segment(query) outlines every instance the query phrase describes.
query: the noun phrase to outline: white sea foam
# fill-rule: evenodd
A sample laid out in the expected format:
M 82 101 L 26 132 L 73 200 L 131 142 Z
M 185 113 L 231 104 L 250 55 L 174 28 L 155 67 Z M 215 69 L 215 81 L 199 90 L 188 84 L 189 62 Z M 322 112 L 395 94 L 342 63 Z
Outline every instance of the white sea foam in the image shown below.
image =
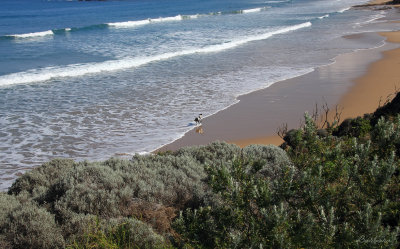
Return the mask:
M 106 25 L 117 27 L 134 27 L 148 24 L 150 23 L 150 19 L 145 20 L 131 21 L 121 22 L 109 23 Z
M 65 28 L 66 33 L 67 32 L 71 31 L 71 28 Z
M 117 22 L 111 23 L 107 23 L 107 25 L 114 27 L 124 28 L 140 26 L 152 23 L 166 22 L 175 21 L 179 21 L 185 19 L 197 18 L 198 16 L 199 15 L 194 15 L 188 16 L 176 15 L 178 16 L 168 17 L 163 17 L 151 19 L 139 20 L 135 21 Z
M 0 86 L 5 86 L 15 84 L 19 84 L 44 81 L 54 78 L 65 77 L 75 77 L 90 74 L 113 71 L 138 67 L 152 62 L 170 59 L 171 58 L 199 53 L 207 53 L 218 52 L 229 49 L 254 41 L 267 39 L 274 35 L 281 34 L 312 26 L 311 22 L 306 22 L 300 24 L 282 28 L 277 30 L 252 36 L 246 38 L 238 39 L 219 44 L 173 52 L 166 53 L 154 56 L 134 58 L 126 58 L 118 60 L 112 60 L 95 63 L 74 64 L 61 67 L 49 67 L 40 69 L 36 69 L 0 76 Z
M 384 12 L 382 12 L 378 14 L 373 16 L 372 18 L 363 22 L 357 22 L 356 25 L 358 26 L 367 24 L 375 21 L 381 18 L 385 17 L 385 16 Z
M 318 19 L 322 19 L 330 17 L 329 16 L 329 14 L 326 14 L 326 15 L 318 17 Z
M 150 22 L 162 22 L 177 21 L 183 20 L 183 16 L 181 15 L 176 15 L 178 16 L 168 17 L 163 17 L 152 19 L 150 19 Z
M 215 52 L 216 52 L 236 47 L 245 44 L 249 42 L 267 39 L 274 35 L 286 33 L 292 31 L 311 26 L 311 22 L 308 22 L 304 23 L 287 27 L 273 31 L 257 35 L 251 36 L 250 36 L 244 39 L 240 39 L 233 41 L 221 44 L 214 45 L 202 48 L 194 52 L 202 53 Z
M 165 22 L 178 21 L 190 19 L 195 19 L 204 16 L 219 15 L 224 13 L 222 12 L 218 12 L 214 13 L 204 14 L 184 15 L 180 15 L 169 17 L 150 18 L 142 20 L 129 21 L 121 22 L 117 22 L 107 23 L 107 25 L 111 27 L 124 28 L 128 28 L 146 25 L 148 24 L 155 23 Z M 264 10 L 268 7 L 260 7 L 262 8 L 257 8 L 241 10 L 240 11 L 230 12 L 230 14 L 234 13 L 239 14 L 245 14 L 259 12 Z
M 54 34 L 52 30 L 48 30 L 48 31 L 37 32 L 21 34 L 5 35 L 7 36 L 17 38 L 26 38 L 41 37 L 49 35 L 53 35 Z
M 251 9 L 247 9 L 240 11 L 245 14 L 247 13 L 250 13 L 259 12 L 263 10 L 265 8 L 255 8 Z
M 281 0 L 277 1 L 266 1 L 263 3 L 281 3 L 288 2 L 291 0 Z
M 347 7 L 347 8 L 342 9 L 336 12 L 341 13 L 342 13 L 351 9 L 351 7 Z
M 194 14 L 196 15 L 185 15 L 181 16 L 184 18 L 182 19 L 189 19 L 187 18 L 191 19 L 195 19 L 200 17 L 204 15 L 198 14 Z
M 142 151 L 141 152 L 137 152 L 137 154 L 142 155 L 150 155 L 150 152 Z

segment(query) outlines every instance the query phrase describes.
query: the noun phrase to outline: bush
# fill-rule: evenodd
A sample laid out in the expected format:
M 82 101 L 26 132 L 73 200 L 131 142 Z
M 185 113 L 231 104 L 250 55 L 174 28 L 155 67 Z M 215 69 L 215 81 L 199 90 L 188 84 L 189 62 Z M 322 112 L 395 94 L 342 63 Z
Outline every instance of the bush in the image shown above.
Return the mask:
M 358 138 L 363 137 L 371 131 L 371 127 L 370 120 L 365 118 L 358 117 L 354 119 L 348 119 L 344 120 L 338 128 L 333 134 L 337 136 L 347 136 L 356 137 Z
M 73 169 L 76 165 L 74 161 L 67 159 L 53 159 L 52 161 L 45 163 L 41 166 L 33 169 L 24 174 L 16 180 L 13 184 L 9 189 L 8 194 L 18 194 L 23 191 L 29 192 L 31 199 L 41 198 L 45 191 L 54 184 L 60 179 L 61 179 Z
M 46 210 L 55 216 L 64 237 L 68 241 L 75 239 L 77 234 L 81 233 L 93 215 L 105 220 L 120 217 L 129 217 L 133 216 L 148 222 L 160 233 L 173 233 L 170 224 L 175 216 L 178 208 L 189 206 L 199 206 L 205 195 L 205 186 L 202 181 L 206 176 L 204 169 L 198 161 L 187 155 L 143 156 L 136 155 L 132 160 L 111 159 L 104 162 L 82 162 L 76 163 L 70 160 L 58 159 L 52 161 L 25 174 L 13 184 L 8 193 L 19 197 L 23 196 Z M 150 215 L 157 215 L 157 222 L 153 219 Z
M 186 248 L 397 248 L 400 223 L 400 116 L 382 116 L 373 123 L 368 116 L 347 121 L 339 129 L 340 137 L 332 136 L 332 128 L 321 132 L 309 116 L 305 114 L 305 125 L 299 129 L 286 133 L 284 150 L 275 146 L 252 145 L 242 149 L 236 146 L 222 142 L 215 142 L 206 146 L 183 148 L 175 152 L 144 156 L 136 155 L 130 160 L 112 159 L 102 162 L 77 162 L 61 159 L 54 160 L 25 174 L 14 183 L 7 194 L 0 194 L 0 247 L 29 248 L 64 247 L 64 241 L 72 248 L 153 248 L 174 246 Z
M 64 248 L 64 240 L 60 230 L 55 223 L 54 216 L 47 212 L 44 208 L 40 208 L 30 201 L 23 201 L 23 204 L 13 196 L 11 196 L 4 194 L 0 194 L 0 218 L 1 244 L 6 247 L 19 248 Z
M 125 218 L 123 219 L 112 219 L 107 221 L 96 219 L 92 220 L 84 234 L 77 239 L 70 245 L 66 248 L 144 248 L 166 248 L 170 246 L 165 241 L 163 237 L 153 232 L 153 230 L 147 225 L 137 220 Z
M 199 146 L 185 147 L 178 150 L 173 154 L 178 157 L 183 155 L 188 156 L 193 158 L 203 165 L 210 165 L 215 164 L 215 162 L 231 163 L 233 159 L 234 161 L 241 153 L 241 149 L 237 146 L 233 144 L 229 144 L 224 142 L 217 141 L 205 146 Z
M 301 130 L 292 129 L 288 131 L 283 138 L 287 146 L 295 147 L 301 142 L 302 138 L 303 135 Z
M 217 164 L 207 167 L 208 183 L 214 194 L 220 198 L 221 204 L 185 210 L 174 223 L 175 229 L 183 236 L 177 243 L 181 246 L 191 246 L 199 248 L 251 248 L 255 247 L 278 248 L 398 248 L 399 224 L 399 159 L 394 150 L 397 139 L 398 124 L 391 126 L 383 121 L 371 129 L 373 139 L 369 140 L 367 135 L 362 141 L 352 137 L 337 138 L 332 136 L 321 137 L 317 135 L 317 129 L 311 118 L 306 115 L 305 126 L 293 133 L 301 134 L 295 146 L 287 146 L 287 153 L 292 162 L 281 163 L 279 167 L 266 166 L 266 174 L 259 174 L 263 171 L 264 159 L 253 151 L 250 153 L 252 160 L 244 157 L 229 165 Z M 275 179 L 277 184 L 271 184 Z

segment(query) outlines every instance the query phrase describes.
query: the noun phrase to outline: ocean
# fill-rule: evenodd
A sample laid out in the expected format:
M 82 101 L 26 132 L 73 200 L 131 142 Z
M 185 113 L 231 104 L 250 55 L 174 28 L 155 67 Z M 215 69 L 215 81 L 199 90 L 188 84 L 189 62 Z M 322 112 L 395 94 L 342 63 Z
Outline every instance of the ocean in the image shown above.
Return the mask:
M 103 160 L 110 157 L 150 152 L 177 139 L 193 127 L 193 120 L 199 113 L 209 116 L 237 102 L 237 96 L 269 86 L 274 83 L 313 71 L 317 67 L 332 63 L 334 57 L 340 54 L 382 45 L 382 39 L 372 39 L 361 42 L 343 38 L 343 36 L 363 32 L 374 31 L 374 24 L 387 12 L 349 9 L 353 5 L 367 2 L 359 0 L 154 0 L 85 1 L 3 0 L 0 12 L 0 190 L 6 190 L 20 174 L 53 158 L 70 158 L 76 160 Z

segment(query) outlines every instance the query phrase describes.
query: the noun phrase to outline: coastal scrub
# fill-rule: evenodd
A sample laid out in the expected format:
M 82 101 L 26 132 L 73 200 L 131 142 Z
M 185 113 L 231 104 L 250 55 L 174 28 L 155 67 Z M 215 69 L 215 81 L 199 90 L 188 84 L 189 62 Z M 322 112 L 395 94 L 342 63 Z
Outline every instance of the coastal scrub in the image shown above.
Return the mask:
M 0 247 L 6 248 L 225 248 L 397 248 L 399 244 L 400 206 L 400 114 L 394 110 L 400 100 L 399 94 L 394 100 L 370 115 L 349 120 L 322 132 L 307 114 L 303 126 L 286 134 L 286 142 L 282 147 L 255 145 L 242 148 L 222 142 L 215 142 L 208 145 L 183 148 L 176 151 L 144 156 L 135 155 L 131 160 L 112 159 L 102 162 L 76 162 L 64 159 L 53 160 L 24 174 L 10 188 L 8 193 L 0 193 Z

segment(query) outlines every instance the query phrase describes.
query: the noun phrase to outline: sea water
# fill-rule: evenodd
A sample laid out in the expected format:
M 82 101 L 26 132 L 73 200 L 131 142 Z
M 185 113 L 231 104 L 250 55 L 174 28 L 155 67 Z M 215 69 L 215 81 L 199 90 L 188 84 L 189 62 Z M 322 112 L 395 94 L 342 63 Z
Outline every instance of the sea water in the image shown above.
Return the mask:
M 374 39 L 362 42 L 341 38 L 345 35 L 374 30 L 371 24 L 385 15 L 385 11 L 371 11 L 348 9 L 353 5 L 366 2 L 358 0 L 139 0 L 89 2 L 54 0 L 2 0 L 0 17 L 0 191 L 7 189 L 19 174 L 54 158 L 70 158 L 76 160 L 102 160 L 114 156 L 150 152 L 180 137 L 191 128 L 194 117 L 200 113 L 208 116 L 235 103 L 238 95 L 261 89 L 281 80 L 301 75 L 311 71 L 316 67 L 330 63 L 336 55 L 358 49 L 379 46 L 383 40 Z

